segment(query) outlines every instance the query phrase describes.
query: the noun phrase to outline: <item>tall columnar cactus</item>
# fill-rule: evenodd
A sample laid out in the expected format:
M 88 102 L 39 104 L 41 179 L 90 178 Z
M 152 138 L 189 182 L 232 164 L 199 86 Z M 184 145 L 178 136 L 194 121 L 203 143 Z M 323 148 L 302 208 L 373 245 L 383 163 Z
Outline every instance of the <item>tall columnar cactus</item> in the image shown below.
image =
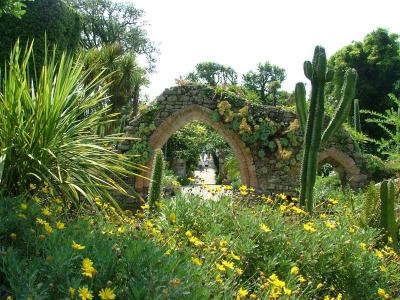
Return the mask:
M 353 125 L 354 129 L 358 132 L 361 132 L 360 113 L 359 105 L 359 101 L 358 99 L 354 99 L 353 110 Z
M 305 96 L 305 88 L 303 83 L 297 83 L 295 93 L 296 105 L 302 130 L 305 136 L 304 141 L 304 151 L 300 178 L 301 182 L 300 199 L 300 204 L 306 207 L 308 211 L 313 211 L 313 191 L 315 183 L 317 171 L 317 160 L 319 149 L 321 144 L 328 140 L 331 135 L 338 130 L 349 113 L 350 105 L 355 93 L 355 86 L 357 78 L 357 74 L 354 69 L 350 69 L 346 72 L 340 100 L 337 108 L 325 131 L 323 132 L 325 87 L 325 83 L 333 79 L 333 72 L 327 69 L 327 61 L 324 47 L 318 46 L 315 49 L 312 64 L 309 60 L 304 62 L 304 71 L 305 75 L 311 82 L 311 97 L 310 108 L 308 113 Z
M 161 149 L 157 149 L 155 152 L 153 163 L 153 168 L 151 177 L 151 181 L 149 191 L 148 198 L 148 202 L 151 210 L 155 210 L 157 205 L 157 202 L 160 200 L 161 196 L 162 183 L 163 171 L 164 160 L 163 155 Z
M 394 184 L 392 180 L 386 181 L 386 180 L 381 183 L 380 192 L 381 205 L 380 210 L 380 225 L 382 229 L 384 229 L 387 238 L 391 237 L 393 245 L 397 246 L 398 240 L 398 235 L 397 237 L 398 230 L 398 226 L 396 222 L 395 215 L 395 188 Z

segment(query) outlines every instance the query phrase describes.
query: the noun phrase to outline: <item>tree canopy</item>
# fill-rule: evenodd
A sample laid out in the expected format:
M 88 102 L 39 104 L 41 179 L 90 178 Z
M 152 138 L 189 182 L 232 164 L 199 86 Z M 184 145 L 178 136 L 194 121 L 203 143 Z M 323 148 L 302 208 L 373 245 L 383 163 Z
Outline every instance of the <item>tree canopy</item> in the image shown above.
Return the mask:
M 7 14 L 15 16 L 13 17 L 21 18 L 25 13 L 26 12 L 24 8 L 26 7 L 24 3 L 22 1 L 16 0 L 1 0 L 0 3 L 0 18 L 3 14 Z
M 100 49 L 92 48 L 85 57 L 85 64 L 87 69 L 91 71 L 90 76 L 86 80 L 90 82 L 95 77 L 101 74 L 102 77 L 107 77 L 106 81 L 109 86 L 108 90 L 109 96 L 109 100 L 112 105 L 112 111 L 117 112 L 121 112 L 126 105 L 129 105 L 135 116 L 138 110 L 139 91 L 141 86 L 147 83 L 147 79 L 144 70 L 137 64 L 135 52 L 126 52 L 121 44 L 115 43 L 113 44 L 107 45 Z
M 270 64 L 268 61 L 263 64 L 259 63 L 256 70 L 249 71 L 249 72 L 243 75 L 244 86 L 250 90 L 255 92 L 259 95 L 260 99 L 263 104 L 268 104 L 268 102 L 273 102 L 270 104 L 276 105 L 277 99 L 277 94 L 278 90 L 281 86 L 281 83 L 286 79 L 286 73 L 284 69 L 278 66 Z
M 117 43 L 122 45 L 125 50 L 132 51 L 137 54 L 142 54 L 146 56 L 150 69 L 154 68 L 155 56 L 157 49 L 147 36 L 146 24 L 143 20 L 144 12 L 136 8 L 131 3 L 117 3 L 110 0 L 68 0 L 71 5 L 79 12 L 82 22 L 82 32 L 81 37 L 83 47 L 87 49 L 94 48 L 99 48 L 109 44 L 113 44 Z
M 382 113 L 391 106 L 387 95 L 392 92 L 396 92 L 396 84 L 400 78 L 400 62 L 398 34 L 389 33 L 386 29 L 378 28 L 378 29 L 366 35 L 363 41 L 358 41 L 344 47 L 334 54 L 329 60 L 329 65 L 335 72 L 334 78 L 332 82 L 328 87 L 327 94 L 335 99 L 339 99 L 345 71 L 349 68 L 353 68 L 357 70 L 359 78 L 357 85 L 355 98 L 359 99 L 359 104 L 361 109 L 371 110 Z M 383 132 L 376 124 L 366 123 L 364 115 L 362 118 L 362 129 L 369 135 L 375 138 L 379 138 Z
M 190 73 L 183 78 L 185 79 L 194 82 L 204 83 L 213 86 L 229 84 L 237 84 L 237 74 L 235 70 L 229 66 L 225 66 L 221 64 L 213 62 L 204 62 L 198 63 L 195 67 L 195 71 Z
M 9 57 L 10 52 L 18 38 L 19 38 L 22 45 L 26 44 L 28 41 L 35 40 L 34 47 L 36 70 L 39 70 L 44 58 L 44 54 L 46 50 L 46 45 L 52 47 L 55 43 L 57 46 L 56 56 L 58 57 L 63 50 L 74 51 L 79 45 L 81 23 L 78 14 L 70 7 L 61 0 L 36 0 L 23 2 L 26 6 L 26 12 L 21 19 L 9 14 L 3 14 L 0 18 L 0 30 L 1 34 L 0 45 L 0 66 L 2 66 Z

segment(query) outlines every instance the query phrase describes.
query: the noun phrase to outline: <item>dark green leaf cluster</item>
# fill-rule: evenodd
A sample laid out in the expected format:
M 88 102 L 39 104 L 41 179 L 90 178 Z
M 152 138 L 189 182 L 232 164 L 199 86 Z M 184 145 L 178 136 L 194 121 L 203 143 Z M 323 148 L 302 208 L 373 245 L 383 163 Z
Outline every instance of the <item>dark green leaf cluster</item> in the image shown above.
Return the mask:
M 29 41 L 35 40 L 34 48 L 35 58 L 35 68 L 32 64 L 30 72 L 33 77 L 35 70 L 38 74 L 45 58 L 45 54 L 49 46 L 51 48 L 57 44 L 56 55 L 57 59 L 60 59 L 62 51 L 73 52 L 78 48 L 79 44 L 81 28 L 81 21 L 79 15 L 71 7 L 61 0 L 37 0 L 33 1 L 26 1 L 26 14 L 20 19 L 10 15 L 4 15 L 0 16 L 0 30 L 1 34 L 0 45 L 0 65 L 2 70 L 9 57 L 9 53 L 19 37 L 21 45 L 25 45 Z
M 334 54 L 329 60 L 329 65 L 335 72 L 333 80 L 327 87 L 327 92 L 328 98 L 338 99 L 341 87 L 343 83 L 345 71 L 349 68 L 354 68 L 357 72 L 359 76 L 356 91 L 355 98 L 359 99 L 359 108 L 382 113 L 392 105 L 388 100 L 387 95 L 392 92 L 398 92 L 396 87 L 400 76 L 400 48 L 397 34 L 389 33 L 387 29 L 378 28 L 378 29 L 366 35 L 363 41 L 355 42 L 343 48 Z M 378 139 L 383 135 L 383 131 L 376 124 L 366 123 L 366 117 L 362 115 L 361 124 L 364 132 L 373 138 Z

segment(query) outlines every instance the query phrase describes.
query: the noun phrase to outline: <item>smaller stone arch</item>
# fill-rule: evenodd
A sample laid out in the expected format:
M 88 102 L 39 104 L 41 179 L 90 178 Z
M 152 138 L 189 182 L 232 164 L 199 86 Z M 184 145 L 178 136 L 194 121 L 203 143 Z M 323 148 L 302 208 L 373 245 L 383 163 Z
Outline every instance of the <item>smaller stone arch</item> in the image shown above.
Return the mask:
M 175 112 L 165 119 L 163 121 L 157 128 L 150 137 L 149 142 L 150 145 L 153 150 L 160 148 L 167 142 L 171 135 L 187 124 L 193 121 L 200 121 L 214 128 L 218 133 L 222 135 L 231 148 L 239 163 L 241 178 L 243 184 L 257 188 L 257 180 L 255 167 L 251 153 L 238 134 L 230 130 L 221 123 L 216 122 L 212 120 L 212 111 L 206 107 L 194 104 L 185 107 Z M 137 178 L 135 185 L 136 189 L 141 190 L 148 188 L 149 184 L 149 181 L 143 178 Z M 150 178 L 152 168 L 153 156 L 147 165 L 147 172 L 143 176 Z
M 365 176 L 361 174 L 361 170 L 357 165 L 354 159 L 347 154 L 341 151 L 334 147 L 331 147 L 326 149 L 319 153 L 318 158 L 318 166 L 322 166 L 322 164 L 327 163 L 331 164 L 335 169 L 338 172 L 342 186 L 345 186 L 348 182 L 352 188 L 356 188 L 360 186 Z

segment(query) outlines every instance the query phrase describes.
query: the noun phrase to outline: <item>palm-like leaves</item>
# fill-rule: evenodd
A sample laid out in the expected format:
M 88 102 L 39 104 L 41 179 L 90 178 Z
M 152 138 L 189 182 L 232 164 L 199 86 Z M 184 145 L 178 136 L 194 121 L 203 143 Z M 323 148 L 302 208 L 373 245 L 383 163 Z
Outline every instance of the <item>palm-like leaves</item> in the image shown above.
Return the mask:
M 391 159 L 396 160 L 400 160 L 400 100 L 393 95 L 394 94 L 389 94 L 389 98 L 396 105 L 385 111 L 385 114 L 378 113 L 373 111 L 363 110 L 362 112 L 372 116 L 365 121 L 372 123 L 376 123 L 379 127 L 383 129 L 387 136 L 386 138 L 383 138 L 379 141 L 375 141 L 379 146 L 382 153 L 387 154 Z
M 111 145 L 123 137 L 115 135 L 101 137 L 96 134 L 97 128 L 113 121 L 108 107 L 103 104 L 106 99 L 107 85 L 104 78 L 101 74 L 88 81 L 89 71 L 83 71 L 83 65 L 75 62 L 81 60 L 63 55 L 58 63 L 53 56 L 44 63 L 39 80 L 30 80 L 28 69 L 32 53 L 32 46 L 22 53 L 17 43 L 11 55 L 9 64 L 0 83 L 0 157 L 5 157 L 0 187 L 8 194 L 20 194 L 27 190 L 30 183 L 46 183 L 66 199 L 78 203 L 80 195 L 90 201 L 96 197 L 106 198 L 113 201 L 109 190 L 125 192 L 122 186 L 124 176 L 134 176 L 137 166 L 132 165 L 127 157 L 113 151 Z

